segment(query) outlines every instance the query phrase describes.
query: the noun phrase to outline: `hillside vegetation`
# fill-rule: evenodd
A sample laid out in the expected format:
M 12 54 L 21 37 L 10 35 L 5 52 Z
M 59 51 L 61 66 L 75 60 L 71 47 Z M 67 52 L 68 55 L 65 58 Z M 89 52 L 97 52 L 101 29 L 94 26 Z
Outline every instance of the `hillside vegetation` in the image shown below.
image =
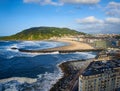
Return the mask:
M 23 31 L 18 33 L 14 35 L 4 37 L 0 37 L 0 40 L 39 40 L 48 39 L 52 37 L 57 37 L 68 36 L 73 35 L 86 34 L 81 32 L 80 32 L 66 28 L 62 28 L 50 27 L 35 27 L 33 28 L 32 28 L 24 30 Z

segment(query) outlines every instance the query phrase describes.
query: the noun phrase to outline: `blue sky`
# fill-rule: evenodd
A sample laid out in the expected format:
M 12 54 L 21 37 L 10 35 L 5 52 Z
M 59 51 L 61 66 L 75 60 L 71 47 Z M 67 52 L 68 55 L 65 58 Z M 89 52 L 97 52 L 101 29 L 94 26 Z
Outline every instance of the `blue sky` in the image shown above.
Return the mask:
M 118 0 L 0 0 L 0 36 L 5 36 L 14 34 L 28 28 L 33 27 L 45 26 L 56 27 L 65 27 L 88 33 L 120 33 L 120 1 Z

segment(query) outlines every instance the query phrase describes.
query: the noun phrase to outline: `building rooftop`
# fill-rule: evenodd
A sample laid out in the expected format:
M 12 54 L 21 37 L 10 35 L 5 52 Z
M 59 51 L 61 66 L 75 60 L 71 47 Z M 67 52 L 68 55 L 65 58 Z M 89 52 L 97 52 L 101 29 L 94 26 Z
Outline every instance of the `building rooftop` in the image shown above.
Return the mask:
M 106 72 L 108 72 L 110 69 L 110 71 L 114 69 L 115 68 L 120 67 L 120 60 L 111 60 L 107 61 L 94 61 L 89 64 L 89 65 L 82 73 L 83 76 L 88 76 L 100 74 Z

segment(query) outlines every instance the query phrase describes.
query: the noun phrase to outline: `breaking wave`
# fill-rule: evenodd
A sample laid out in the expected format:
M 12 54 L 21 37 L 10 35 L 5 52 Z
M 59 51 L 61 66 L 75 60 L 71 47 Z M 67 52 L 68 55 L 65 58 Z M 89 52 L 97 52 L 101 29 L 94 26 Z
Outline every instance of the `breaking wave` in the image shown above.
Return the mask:
M 47 41 L 12 41 L 14 42 L 8 41 L 0 41 L 0 56 L 4 57 L 5 58 L 10 59 L 14 57 L 21 57 L 19 56 L 23 57 L 21 56 L 26 57 L 33 57 L 38 55 L 42 55 L 44 53 L 33 53 L 35 54 L 31 53 L 23 53 L 18 51 L 18 48 L 24 48 L 22 49 L 32 50 L 30 49 L 34 50 L 38 50 L 50 48 L 54 48 L 55 47 L 67 45 L 67 43 L 59 42 L 54 42 L 56 41 L 51 42 Z M 53 52 L 51 53 L 45 53 L 48 54 L 54 54 L 59 52 Z M 11 49 L 14 48 L 16 49 Z
M 0 80 L 0 91 L 49 91 L 52 86 L 63 76 L 63 74 L 60 70 L 58 71 L 53 72 L 55 73 L 51 73 L 45 72 L 45 74 L 41 74 L 37 76 L 39 77 L 35 79 L 29 78 L 19 77 L 15 77 L 6 79 Z

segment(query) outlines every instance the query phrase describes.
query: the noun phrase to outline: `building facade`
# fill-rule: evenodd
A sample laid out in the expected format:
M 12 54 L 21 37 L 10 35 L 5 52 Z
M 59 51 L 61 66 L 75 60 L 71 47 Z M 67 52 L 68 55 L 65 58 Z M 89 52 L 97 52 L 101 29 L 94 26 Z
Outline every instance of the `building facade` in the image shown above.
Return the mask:
M 120 91 L 120 90 L 116 90 L 120 88 L 120 60 L 112 60 L 110 61 L 94 61 L 89 64 L 89 65 L 82 73 L 79 77 L 79 91 Z

